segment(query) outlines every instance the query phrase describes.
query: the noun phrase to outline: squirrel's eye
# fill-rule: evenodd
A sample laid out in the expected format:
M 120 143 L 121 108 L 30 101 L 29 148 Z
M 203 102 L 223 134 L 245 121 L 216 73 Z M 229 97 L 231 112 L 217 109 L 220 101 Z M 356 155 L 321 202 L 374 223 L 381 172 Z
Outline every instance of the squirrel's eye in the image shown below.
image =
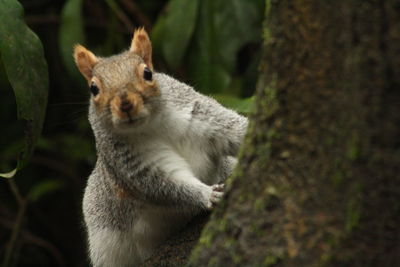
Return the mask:
M 144 70 L 143 74 L 143 78 L 148 81 L 151 81 L 152 79 L 152 71 L 147 67 L 145 67 Z
M 90 88 L 90 90 L 94 97 L 95 96 L 99 93 L 99 90 L 97 86 L 93 81 L 92 84 L 91 83 L 89 90 Z

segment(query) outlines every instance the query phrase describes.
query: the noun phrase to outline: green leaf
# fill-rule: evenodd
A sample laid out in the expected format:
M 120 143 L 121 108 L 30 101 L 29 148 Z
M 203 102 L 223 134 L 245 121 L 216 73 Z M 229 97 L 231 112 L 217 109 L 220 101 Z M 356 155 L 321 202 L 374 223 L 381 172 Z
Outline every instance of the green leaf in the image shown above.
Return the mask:
M 122 33 L 116 30 L 120 26 L 120 22 L 116 14 L 115 10 L 119 10 L 117 5 L 115 9 L 110 8 L 108 11 L 109 15 L 108 16 L 108 22 L 106 27 L 105 36 L 104 40 L 102 40 L 102 44 L 98 46 L 98 49 L 94 48 L 94 51 L 98 51 L 101 54 L 108 55 L 119 52 L 121 47 L 126 47 L 126 41 Z M 116 3 L 113 1 L 109 3 L 114 3 L 115 8 Z
M 153 58 L 159 58 L 163 56 L 163 51 L 162 53 L 165 35 L 165 31 L 166 15 L 160 15 L 155 23 L 150 34 L 151 39 L 152 43 L 153 53 Z
M 214 8 L 217 10 L 214 21 L 216 29 L 218 29 L 218 33 L 216 36 L 216 42 L 218 42 L 220 48 L 221 64 L 232 73 L 236 65 L 236 56 L 238 52 L 247 42 L 259 39 L 261 36 L 261 30 L 263 14 L 263 9 L 260 10 L 254 1 L 248 0 L 230 0 L 228 8 L 226 5 L 226 1 L 222 0 L 216 0 Z
M 238 112 L 246 115 L 250 113 L 253 105 L 254 99 L 254 97 L 251 97 L 243 99 L 237 97 L 232 95 L 222 94 L 214 94 L 211 96 L 224 106 L 228 108 L 232 109 Z
M 6 173 L 0 173 L 0 176 L 6 178 L 11 178 L 16 174 L 17 170 L 18 169 L 15 169 L 11 171 Z
M 231 79 L 231 75 L 225 70 L 221 64 L 220 55 L 220 50 L 223 49 L 217 41 L 217 29 L 215 28 L 214 21 L 216 11 L 215 8 L 215 2 L 212 0 L 203 0 L 199 8 L 199 19 L 195 34 L 194 44 L 190 53 L 189 64 L 191 67 L 190 73 L 191 79 L 194 83 L 197 89 L 203 93 L 220 92 L 227 87 Z
M 205 93 L 219 93 L 228 91 L 231 93 L 229 86 L 236 71 L 239 67 L 237 65 L 238 52 L 249 42 L 258 41 L 261 36 L 261 31 L 263 11 L 260 7 L 259 0 L 235 0 L 229 1 L 229 5 L 225 0 L 202 0 L 199 5 L 199 15 L 193 40 L 189 54 L 190 77 L 198 89 Z
M 23 19 L 23 9 L 17 0 L 0 0 L 0 52 L 3 65 L 10 83 L 14 91 L 17 105 L 17 119 L 25 121 L 25 144 L 18 158 L 17 166 L 15 170 L 6 174 L 0 174 L 0 176 L 9 177 L 26 164 L 32 155 L 35 145 L 42 130 L 47 103 L 48 89 L 48 71 L 42 45 L 38 37 L 28 28 Z
M 163 38 L 163 54 L 166 61 L 171 67 L 176 68 L 179 66 L 187 49 L 195 28 L 198 10 L 198 4 L 199 0 L 171 0 L 168 9 L 168 13 L 165 19 Z
M 37 201 L 38 200 L 45 195 L 49 193 L 51 193 L 57 190 L 58 190 L 64 186 L 64 183 L 59 180 L 46 180 L 39 183 L 32 187 L 28 194 L 28 199 L 33 202 Z
M 61 13 L 61 22 L 59 32 L 59 46 L 63 62 L 69 73 L 75 78 L 81 77 L 76 67 L 72 56 L 73 50 L 73 46 L 78 43 L 83 44 L 85 43 L 84 28 L 82 14 L 82 0 L 70 0 L 65 3 Z

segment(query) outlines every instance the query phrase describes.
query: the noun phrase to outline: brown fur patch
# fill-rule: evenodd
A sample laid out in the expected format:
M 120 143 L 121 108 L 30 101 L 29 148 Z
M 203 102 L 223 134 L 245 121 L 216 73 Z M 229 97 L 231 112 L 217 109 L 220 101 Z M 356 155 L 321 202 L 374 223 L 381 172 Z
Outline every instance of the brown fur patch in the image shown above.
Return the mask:
M 151 97 L 159 95 L 160 92 L 157 84 L 154 79 L 152 81 L 148 81 L 143 78 L 143 73 L 146 66 L 146 65 L 142 63 L 136 69 L 136 75 L 138 78 L 136 84 L 135 82 L 135 86 L 140 93 L 146 98 L 151 98 Z
M 102 110 L 106 108 L 108 104 L 109 100 L 109 95 L 104 88 L 103 84 L 102 84 L 101 80 L 96 77 L 94 77 L 90 80 L 89 85 L 89 87 L 92 82 L 96 83 L 96 84 L 99 89 L 99 93 L 95 96 L 94 95 L 93 100 L 95 104 L 97 110 Z
M 130 194 L 125 190 L 121 187 L 120 186 L 116 186 L 115 191 L 116 189 L 116 194 L 117 198 L 123 199 L 126 198 L 133 198 L 132 194 Z
M 143 27 L 142 28 L 138 28 L 134 33 L 131 44 L 130 51 L 140 56 L 151 70 L 153 70 L 152 57 L 152 47 L 151 42 L 147 33 Z
M 128 92 L 126 99 L 127 100 L 131 103 L 133 104 L 133 108 L 131 113 L 136 116 L 143 107 L 143 99 L 141 95 L 136 93 L 130 93 Z
M 92 71 L 94 66 L 98 61 L 97 57 L 91 52 L 84 47 L 78 44 L 79 45 L 75 45 L 74 50 L 74 56 L 75 62 L 79 70 L 84 77 L 89 81 L 92 79 L 93 75 Z
M 140 94 L 139 94 L 135 92 L 126 92 L 125 96 L 124 97 L 120 96 L 122 95 L 114 96 L 110 103 L 110 108 L 113 115 L 114 116 L 116 116 L 120 118 L 127 118 L 130 116 L 133 117 L 137 115 L 143 107 L 143 100 Z M 128 115 L 127 113 L 122 111 L 121 108 L 122 102 L 127 102 L 131 103 L 133 107 L 131 111 L 129 111 L 129 116 Z
M 81 45 L 74 46 L 74 57 L 78 68 L 90 85 L 93 80 L 99 88 L 99 94 L 93 97 L 93 101 L 96 107 L 97 112 L 101 113 L 106 109 L 110 109 L 113 117 L 122 119 L 133 118 L 141 112 L 144 107 L 145 102 L 152 97 L 158 96 L 160 93 L 158 86 L 154 79 L 149 81 L 144 79 L 144 69 L 146 66 L 153 72 L 152 57 L 152 46 L 148 35 L 144 28 L 140 28 L 135 31 L 131 44 L 130 53 L 123 53 L 116 57 L 99 59 L 91 52 Z M 132 105 L 132 109 L 127 112 L 121 111 L 121 105 L 128 102 Z M 132 80 L 131 74 L 127 75 L 126 69 L 135 73 L 136 78 Z M 93 77 L 93 67 L 101 60 L 101 61 L 96 67 L 96 77 Z M 132 57 L 133 53 L 142 58 L 144 62 L 139 58 L 135 56 Z M 115 60 L 120 60 L 120 64 L 115 64 Z M 126 68 L 122 71 L 121 72 L 121 68 Z M 103 79 L 104 83 L 100 80 Z

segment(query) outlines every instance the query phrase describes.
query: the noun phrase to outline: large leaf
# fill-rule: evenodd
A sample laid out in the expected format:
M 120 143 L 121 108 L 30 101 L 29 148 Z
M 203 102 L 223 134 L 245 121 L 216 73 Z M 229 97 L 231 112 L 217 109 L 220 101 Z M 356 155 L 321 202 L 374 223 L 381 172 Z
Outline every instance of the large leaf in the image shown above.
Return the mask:
M 264 10 L 264 0 L 234 0 L 230 1 L 220 0 L 171 0 L 167 10 L 166 15 L 160 16 L 153 30 L 152 35 L 156 55 L 160 57 L 160 50 L 169 67 L 176 70 L 185 55 L 187 69 L 190 79 L 197 89 L 204 93 L 232 93 L 230 86 L 236 70 L 239 69 L 237 61 L 238 53 L 246 44 L 260 40 L 261 34 L 262 19 Z
M 37 36 L 28 28 L 23 19 L 23 9 L 17 0 L 0 0 L 0 52 L 3 65 L 10 83 L 13 88 L 17 105 L 17 113 L 18 119 L 26 121 L 25 132 L 25 144 L 20 153 L 16 169 L 8 173 L 2 173 L 0 176 L 7 177 L 12 177 L 16 171 L 22 168 L 28 161 L 33 152 L 34 148 L 42 129 L 47 102 L 48 90 L 48 73 L 47 64 L 44 57 L 43 48 L 41 43 Z
M 84 30 L 82 14 L 82 0 L 68 0 L 65 4 L 62 10 L 61 17 L 61 22 L 59 32 L 59 46 L 62 58 L 65 65 L 68 71 L 72 76 L 76 78 L 80 76 L 75 65 L 73 61 L 72 52 L 73 46 L 78 43 L 83 44 L 85 43 L 84 34 Z
M 236 65 L 236 56 L 239 50 L 248 42 L 260 39 L 261 35 L 261 30 L 263 9 L 260 10 L 256 0 L 230 0 L 228 8 L 225 0 L 215 0 L 215 4 L 214 8 L 219 11 L 215 13 L 214 24 L 218 32 L 216 36 L 216 40 L 220 47 L 221 64 L 232 73 Z
M 216 29 L 214 22 L 215 13 L 218 12 L 215 8 L 216 2 L 212 0 L 202 0 L 199 9 L 199 17 L 195 35 L 194 42 L 191 48 L 189 62 L 191 79 L 194 83 L 197 89 L 205 93 L 214 93 L 221 92 L 229 83 L 231 78 L 229 73 L 222 67 L 220 53 L 223 48 L 218 42 L 217 35 L 221 29 Z
M 169 4 L 168 13 L 165 20 L 163 35 L 163 42 L 162 51 L 167 62 L 171 67 L 176 68 L 179 66 L 186 51 L 194 31 L 196 24 L 199 0 L 171 0 Z
M 260 7 L 259 0 L 232 0 L 228 2 L 224 0 L 202 0 L 199 9 L 199 17 L 197 22 L 194 41 L 189 52 L 191 69 L 190 74 L 192 79 L 199 90 L 206 93 L 225 92 L 231 93 L 228 87 L 237 68 L 237 60 L 238 53 L 243 46 L 248 43 L 260 39 L 261 33 L 261 24 L 263 11 Z
M 27 196 L 29 200 L 33 202 L 37 201 L 44 196 L 48 194 L 56 191 L 60 189 L 65 185 L 62 181 L 53 179 L 49 179 L 40 182 L 32 187 L 29 192 Z
M 162 57 L 163 57 L 163 49 L 165 34 L 165 25 L 167 17 L 166 15 L 159 15 L 156 22 L 155 23 L 150 34 L 153 50 L 153 58 L 156 59 Z
M 249 115 L 251 111 L 253 104 L 254 100 L 254 96 L 244 99 L 242 99 L 232 95 L 222 94 L 214 94 L 211 96 L 224 106 L 226 107 L 234 110 L 245 115 Z

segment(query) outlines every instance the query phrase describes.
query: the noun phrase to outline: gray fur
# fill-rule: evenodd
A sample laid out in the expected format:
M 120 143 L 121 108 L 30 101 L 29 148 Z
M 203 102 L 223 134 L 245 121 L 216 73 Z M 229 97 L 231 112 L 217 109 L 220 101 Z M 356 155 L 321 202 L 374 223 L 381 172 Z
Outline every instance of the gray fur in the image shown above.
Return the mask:
M 90 256 L 94 266 L 132 266 L 146 259 L 162 241 L 182 227 L 195 215 L 202 210 L 210 208 L 210 197 L 220 197 L 223 193 L 214 192 L 213 185 L 224 181 L 231 172 L 236 162 L 235 158 L 247 128 L 247 119 L 233 111 L 223 107 L 213 99 L 200 94 L 188 86 L 164 74 L 156 73 L 154 77 L 161 92 L 160 96 L 148 104 L 153 112 L 148 122 L 128 135 L 113 131 L 104 119 L 108 114 L 98 114 L 92 103 L 89 109 L 89 120 L 95 135 L 97 152 L 97 163 L 89 178 L 83 201 L 84 218 L 88 233 Z M 179 163 L 176 168 L 169 161 L 168 155 L 176 156 Z M 129 197 L 117 197 L 117 190 L 122 188 Z M 192 174 L 195 178 L 187 181 L 182 178 L 182 173 Z M 197 157 L 203 161 L 197 165 Z M 153 160 L 152 155 L 156 155 L 158 160 Z M 191 158 L 186 155 L 192 153 Z

